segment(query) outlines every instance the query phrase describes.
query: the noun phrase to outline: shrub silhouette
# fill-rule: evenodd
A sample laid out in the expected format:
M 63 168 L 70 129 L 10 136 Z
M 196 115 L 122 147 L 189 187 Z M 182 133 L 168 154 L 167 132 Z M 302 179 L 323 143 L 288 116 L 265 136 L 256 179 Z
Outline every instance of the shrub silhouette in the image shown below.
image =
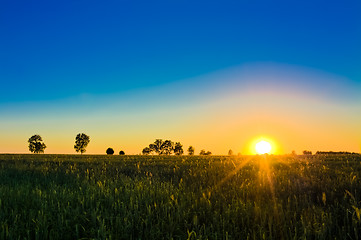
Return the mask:
M 189 156 L 190 155 L 194 155 L 195 150 L 193 146 L 189 146 L 188 151 Z
M 203 148 L 202 150 L 201 150 L 199 155 L 206 155 L 204 156 L 209 155 L 213 154 L 209 151 L 206 152 Z
M 109 148 L 106 150 L 106 154 L 111 155 L 115 154 L 114 153 L 114 150 L 111 148 Z
M 305 155 L 312 155 L 312 151 L 304 150 L 303 153 Z
M 125 152 L 121 150 L 119 153 L 119 155 L 125 155 Z

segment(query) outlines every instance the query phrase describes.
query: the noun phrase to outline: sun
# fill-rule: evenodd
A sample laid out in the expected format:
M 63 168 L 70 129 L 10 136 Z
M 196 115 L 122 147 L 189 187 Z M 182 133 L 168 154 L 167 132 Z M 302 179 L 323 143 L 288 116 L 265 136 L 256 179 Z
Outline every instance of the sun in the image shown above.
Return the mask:
M 255 146 L 256 152 L 259 154 L 265 154 L 270 152 L 272 148 L 270 143 L 266 141 L 262 140 L 262 141 L 257 142 Z

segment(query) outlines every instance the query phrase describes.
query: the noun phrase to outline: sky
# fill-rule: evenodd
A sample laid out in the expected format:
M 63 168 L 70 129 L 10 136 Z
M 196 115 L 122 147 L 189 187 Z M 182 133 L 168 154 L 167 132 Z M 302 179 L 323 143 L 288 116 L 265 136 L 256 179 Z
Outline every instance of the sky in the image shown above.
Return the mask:
M 166 1 L 81 1 L 28 1 L 2 0 L 0 14 L 0 153 L 28 153 L 27 139 L 34 134 L 40 134 L 47 146 L 46 153 L 75 153 L 73 146 L 76 134 L 85 132 L 91 140 L 86 152 L 90 154 L 105 154 L 106 148 L 111 147 L 116 151 L 124 150 L 126 154 L 139 154 L 143 148 L 158 138 L 179 141 L 186 147 L 193 145 L 197 153 L 202 149 L 218 154 L 226 154 L 230 148 L 236 153 L 254 154 L 254 142 L 261 138 L 272 142 L 274 154 L 300 153 L 304 150 L 361 152 L 361 14 L 361 2 L 357 0 L 345 1 L 182 1 L 178 0 Z

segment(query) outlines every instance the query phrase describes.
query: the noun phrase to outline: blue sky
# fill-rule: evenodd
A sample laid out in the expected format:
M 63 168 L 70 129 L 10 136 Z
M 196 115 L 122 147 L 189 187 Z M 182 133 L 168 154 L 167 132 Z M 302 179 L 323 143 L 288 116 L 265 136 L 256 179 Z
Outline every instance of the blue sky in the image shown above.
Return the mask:
M 305 66 L 340 75 L 356 82 L 360 82 L 361 50 L 361 5 L 360 1 L 101 1 L 3 1 L 0 13 L 0 28 L 2 37 L 0 39 L 0 77 L 4 91 L 0 96 L 0 103 L 66 98 L 86 93 L 91 94 L 113 93 L 134 89 L 160 85 L 200 75 L 249 62 L 277 62 Z
M 322 104 L 312 106 L 310 112 L 322 112 L 328 103 L 336 104 L 327 113 L 343 109 L 343 123 L 354 126 L 361 117 L 360 106 L 361 86 L 361 1 L 144 1 L 21 1 L 3 0 L 0 9 L 0 80 L 1 84 L 0 105 L 0 127 L 5 139 L 11 134 L 10 128 L 17 132 L 17 137 L 0 151 L 28 151 L 19 142 L 33 132 L 53 137 L 61 131 L 70 127 L 69 134 L 74 135 L 80 131 L 97 132 L 98 125 L 109 124 L 107 117 L 115 119 L 110 125 L 115 127 L 118 120 L 125 116 L 131 118 L 123 123 L 133 123 L 137 116 L 143 118 L 134 129 L 147 124 L 146 119 L 152 119 L 153 123 L 160 122 L 164 115 L 179 109 L 179 114 L 190 115 L 201 125 L 213 116 L 208 115 L 209 106 L 217 107 L 222 110 L 237 111 L 237 106 L 250 102 L 248 109 L 259 104 L 255 100 L 268 96 L 264 103 L 271 103 L 276 95 L 286 97 L 273 106 L 278 109 L 290 107 L 284 105 L 290 95 L 304 97 L 290 101 L 296 106 L 307 108 L 306 102 L 312 99 L 322 99 Z M 172 136 L 191 143 L 191 133 L 173 132 L 170 124 L 166 132 L 159 123 L 153 132 L 143 137 L 138 130 L 137 139 L 166 138 Z M 54 148 L 52 152 L 68 152 L 60 148 Z M 92 119 L 85 128 L 80 123 Z M 108 132 L 104 131 L 99 137 L 105 139 Z M 130 149 L 135 153 L 138 146 L 132 145 Z M 202 147 L 218 145 L 216 141 Z M 248 96 L 241 101 L 237 95 Z M 227 152 L 229 146 L 223 146 L 222 151 Z M 58 126 L 57 131 L 52 130 L 50 126 Z M 318 119 L 322 126 L 322 115 Z M 361 134 L 361 127 L 355 132 Z M 156 136 L 157 130 L 163 133 Z M 105 118 L 97 119 L 101 114 Z M 71 122 L 78 122 L 74 127 Z M 357 144 L 361 145 L 361 138 Z

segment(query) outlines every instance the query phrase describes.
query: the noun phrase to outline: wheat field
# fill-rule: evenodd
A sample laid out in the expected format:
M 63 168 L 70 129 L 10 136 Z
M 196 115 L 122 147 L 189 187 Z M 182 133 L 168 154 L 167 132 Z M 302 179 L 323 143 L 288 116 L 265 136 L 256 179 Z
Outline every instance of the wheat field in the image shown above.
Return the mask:
M 361 235 L 361 155 L 306 156 L 154 156 L 55 155 L 37 154 L 9 155 L 0 155 L 0 239 L 7 239 L 359 239 Z

